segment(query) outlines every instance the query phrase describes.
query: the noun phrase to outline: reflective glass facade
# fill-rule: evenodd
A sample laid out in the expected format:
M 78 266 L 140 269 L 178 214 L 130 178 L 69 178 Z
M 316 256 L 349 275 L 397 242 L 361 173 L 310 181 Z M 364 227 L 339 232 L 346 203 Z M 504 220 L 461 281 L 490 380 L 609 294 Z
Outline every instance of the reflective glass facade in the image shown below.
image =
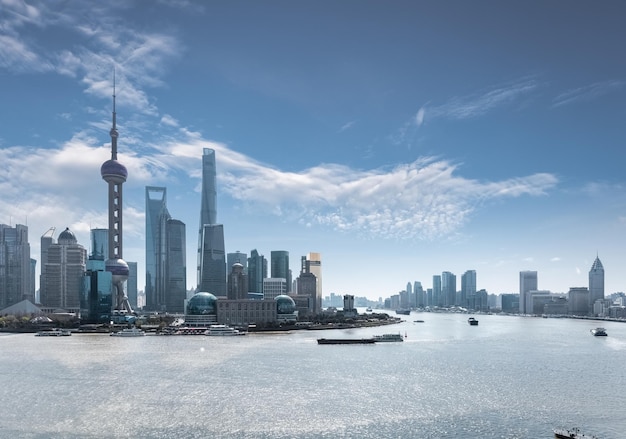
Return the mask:
M 105 261 L 90 259 L 87 262 L 86 274 L 83 279 L 83 286 L 81 296 L 81 322 L 94 324 L 99 323 L 108 323 L 111 321 L 112 299 L 112 274 L 105 270 Z

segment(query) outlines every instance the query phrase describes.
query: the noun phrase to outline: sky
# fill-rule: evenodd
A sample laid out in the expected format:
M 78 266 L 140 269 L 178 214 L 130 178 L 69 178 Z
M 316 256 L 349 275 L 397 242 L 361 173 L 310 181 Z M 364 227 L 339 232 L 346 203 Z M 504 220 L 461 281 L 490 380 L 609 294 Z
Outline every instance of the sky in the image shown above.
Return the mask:
M 100 165 L 110 157 L 113 81 L 115 71 L 119 161 L 128 168 L 123 207 L 124 260 L 138 262 L 139 289 L 145 284 L 145 186 L 166 186 L 168 212 L 187 226 L 187 283 L 190 288 L 197 285 L 197 232 L 199 224 L 202 148 L 214 148 L 217 162 L 217 220 L 224 225 L 226 252 L 257 250 L 269 260 L 271 250 L 288 250 L 294 278 L 300 271 L 300 256 L 319 251 L 322 258 L 323 294 L 352 294 L 376 299 L 396 294 L 415 281 L 431 289 L 433 276 L 448 271 L 456 274 L 458 289 L 465 270 L 477 271 L 477 288 L 495 294 L 519 292 L 519 271 L 537 270 L 539 289 L 565 294 L 571 287 L 588 286 L 588 273 L 597 255 L 605 267 L 605 294 L 626 290 L 626 52 L 625 4 L 620 1 L 395 1 L 349 0 L 336 1 L 50 0 L 42 1 L 0 0 L 0 224 L 27 224 L 32 258 L 40 260 L 39 237 L 55 226 L 55 237 L 68 226 L 88 249 L 90 228 L 107 227 L 107 186 L 100 176 Z

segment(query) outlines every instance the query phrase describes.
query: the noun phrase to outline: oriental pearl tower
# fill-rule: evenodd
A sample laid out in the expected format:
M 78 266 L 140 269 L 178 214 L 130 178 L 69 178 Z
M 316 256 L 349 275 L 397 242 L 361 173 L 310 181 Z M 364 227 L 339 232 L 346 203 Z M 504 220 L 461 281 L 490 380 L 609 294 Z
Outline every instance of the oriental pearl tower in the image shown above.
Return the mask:
M 112 273 L 113 293 L 113 312 L 132 314 L 133 310 L 124 291 L 124 283 L 129 277 L 129 268 L 122 255 L 122 187 L 127 178 L 128 173 L 126 167 L 117 161 L 117 143 L 118 133 L 116 127 L 115 94 L 115 83 L 113 93 L 112 127 L 110 131 L 111 141 L 111 159 L 103 163 L 101 167 L 101 176 L 108 185 L 108 240 L 109 254 L 105 264 L 105 270 Z

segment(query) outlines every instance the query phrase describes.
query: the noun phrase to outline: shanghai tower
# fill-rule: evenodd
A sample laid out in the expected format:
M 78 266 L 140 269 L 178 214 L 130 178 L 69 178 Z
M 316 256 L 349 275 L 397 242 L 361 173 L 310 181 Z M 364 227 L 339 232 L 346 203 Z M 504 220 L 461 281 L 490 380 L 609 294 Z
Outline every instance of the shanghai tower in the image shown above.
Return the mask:
M 105 264 L 105 269 L 112 274 L 113 292 L 113 307 L 114 311 L 131 314 L 133 311 L 127 296 L 124 291 L 124 284 L 129 275 L 129 268 L 127 263 L 123 260 L 122 249 L 123 230 L 122 207 L 123 184 L 126 180 L 128 175 L 126 167 L 117 161 L 117 143 L 118 133 L 116 127 L 115 94 L 115 86 L 114 84 L 113 100 L 112 127 L 110 131 L 111 141 L 111 159 L 104 162 L 101 168 L 101 177 L 108 185 L 108 240 L 109 254 Z
M 226 284 L 226 260 L 223 225 L 216 223 L 216 173 L 215 150 L 204 147 L 202 159 L 202 175 L 201 208 L 199 230 L 197 271 L 198 275 L 198 291 L 211 293 L 217 296 L 226 296 L 227 292 Z

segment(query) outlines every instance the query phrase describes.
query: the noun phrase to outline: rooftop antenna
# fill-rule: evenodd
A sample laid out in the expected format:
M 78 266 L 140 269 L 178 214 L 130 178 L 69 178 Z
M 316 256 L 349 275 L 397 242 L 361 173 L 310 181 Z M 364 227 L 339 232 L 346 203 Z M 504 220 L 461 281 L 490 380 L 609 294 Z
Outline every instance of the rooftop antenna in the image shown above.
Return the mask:
M 112 123 L 112 127 L 110 131 L 112 149 L 111 147 L 111 160 L 117 160 L 117 143 L 118 133 L 116 127 L 116 112 L 115 101 L 116 97 L 115 80 L 116 80 L 115 75 L 115 67 L 113 70 L 113 102 Z

